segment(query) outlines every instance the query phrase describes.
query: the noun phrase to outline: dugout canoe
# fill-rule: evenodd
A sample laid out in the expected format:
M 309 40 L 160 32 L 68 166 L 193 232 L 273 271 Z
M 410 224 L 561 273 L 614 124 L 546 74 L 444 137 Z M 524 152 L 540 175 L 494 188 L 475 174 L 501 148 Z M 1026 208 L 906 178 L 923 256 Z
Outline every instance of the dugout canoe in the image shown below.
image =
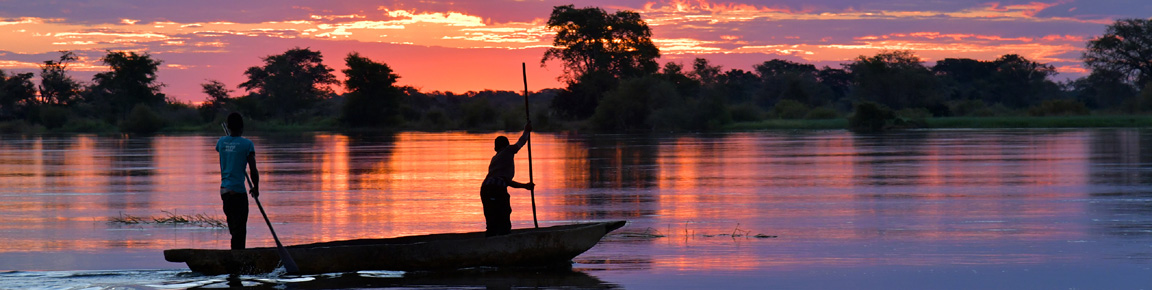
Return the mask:
M 366 270 L 390 270 L 407 271 L 430 270 L 448 270 L 475 267 L 542 267 L 568 264 L 575 257 L 593 247 L 608 233 L 626 225 L 625 221 L 584 223 L 538 228 L 516 229 L 507 235 L 488 237 L 482 232 L 433 234 L 380 239 L 362 239 L 287 246 L 287 250 L 298 265 L 301 274 L 339 273 Z M 184 262 L 192 271 L 208 275 L 231 274 L 257 274 L 273 272 L 281 262 L 275 247 L 238 250 L 196 249 L 172 249 L 163 251 L 165 259 L 170 262 Z

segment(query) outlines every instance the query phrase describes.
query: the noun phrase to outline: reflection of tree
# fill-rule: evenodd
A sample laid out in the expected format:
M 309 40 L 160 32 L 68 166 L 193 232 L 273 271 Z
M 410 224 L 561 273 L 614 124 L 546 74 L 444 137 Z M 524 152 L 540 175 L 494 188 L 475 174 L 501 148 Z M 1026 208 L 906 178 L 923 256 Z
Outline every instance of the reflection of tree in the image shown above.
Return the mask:
M 151 196 L 154 191 L 154 182 L 153 177 L 156 173 L 156 165 L 154 161 L 155 150 L 153 138 L 125 138 L 112 138 L 96 143 L 99 148 L 110 156 L 105 173 L 107 180 L 105 184 L 108 199 L 106 203 L 108 209 L 125 209 L 152 208 Z
M 853 144 L 855 152 L 854 157 L 855 179 L 854 183 L 872 185 L 894 186 L 899 185 L 912 185 L 919 184 L 924 176 L 919 172 L 912 172 L 901 170 L 892 170 L 891 164 L 903 162 L 899 159 L 908 159 L 929 154 L 924 151 L 929 136 L 925 131 L 900 132 L 898 137 L 891 134 L 854 134 Z
M 350 181 L 354 186 L 353 190 L 366 190 L 373 191 L 387 189 L 386 180 L 392 172 L 388 165 L 395 146 L 396 138 L 394 134 L 371 135 L 366 134 L 362 135 L 348 135 L 348 154 L 352 164 L 349 168 Z
M 564 212 L 560 213 L 563 219 L 599 219 L 636 217 L 655 213 L 655 198 L 653 190 L 644 190 L 656 187 L 658 170 L 654 165 L 658 156 L 658 142 L 655 138 L 641 137 L 607 136 L 602 135 L 585 138 L 573 138 L 567 142 L 577 145 L 566 154 L 569 159 L 579 158 L 564 171 L 569 174 L 565 179 L 567 191 L 561 202 L 564 206 Z
M 589 169 L 588 188 L 649 188 L 655 185 L 657 171 L 653 166 L 658 155 L 657 139 L 645 137 L 624 138 L 620 137 L 604 137 L 599 136 L 584 140 L 588 151 Z
M 1152 198 L 1152 193 L 1145 188 L 1152 182 L 1152 171 L 1145 164 L 1152 162 L 1152 147 L 1142 145 L 1152 143 L 1152 135 L 1135 130 L 1104 130 L 1092 132 L 1088 173 L 1089 184 L 1093 187 L 1106 189 L 1090 191 L 1092 202 L 1087 203 L 1090 214 L 1096 222 L 1091 223 L 1107 234 L 1128 237 L 1143 237 L 1152 236 L 1152 207 L 1146 202 L 1139 201 Z

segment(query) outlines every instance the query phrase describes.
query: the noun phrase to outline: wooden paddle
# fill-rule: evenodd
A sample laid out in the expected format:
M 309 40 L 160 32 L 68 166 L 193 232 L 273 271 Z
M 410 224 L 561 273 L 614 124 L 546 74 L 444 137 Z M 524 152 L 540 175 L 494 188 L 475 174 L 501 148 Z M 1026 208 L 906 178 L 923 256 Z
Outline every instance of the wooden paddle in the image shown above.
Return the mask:
M 253 199 L 256 203 L 273 237 L 277 247 L 277 251 L 288 274 L 292 274 L 299 273 L 299 269 L 297 265 L 286 249 L 279 240 L 267 215 L 259 200 L 255 195 Z M 248 183 L 249 187 L 254 187 L 246 172 L 245 178 Z
M 527 124 L 531 125 L 528 97 L 529 93 L 528 88 L 526 74 L 526 64 L 522 62 L 522 71 L 524 86 L 524 90 L 525 108 Z M 533 176 L 532 159 L 531 138 L 529 134 L 527 142 L 529 165 L 530 184 L 534 183 Z M 536 205 L 534 197 L 534 187 L 530 189 L 534 224 L 535 228 L 539 228 L 536 209 Z
M 288 274 L 299 273 L 299 268 L 286 249 L 279 240 L 267 215 L 259 200 L 256 196 L 253 196 L 258 208 L 267 224 L 273 237 L 277 247 L 277 251 Z M 246 170 L 244 176 L 249 188 L 253 188 L 254 186 Z M 230 132 L 225 123 L 220 123 L 227 136 L 231 136 Z

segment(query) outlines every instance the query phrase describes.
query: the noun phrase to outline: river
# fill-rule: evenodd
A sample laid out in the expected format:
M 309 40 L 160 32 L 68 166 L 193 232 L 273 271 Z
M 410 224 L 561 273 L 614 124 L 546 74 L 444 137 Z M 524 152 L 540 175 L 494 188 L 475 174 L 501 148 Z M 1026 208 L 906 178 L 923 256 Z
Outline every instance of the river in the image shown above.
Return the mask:
M 532 273 L 480 270 L 446 274 L 379 271 L 290 277 L 271 275 L 243 277 L 243 286 L 280 288 L 516 288 L 731 289 L 735 288 L 842 289 L 1148 289 L 1152 281 L 1152 131 L 1135 129 L 1079 129 L 1071 130 L 930 130 L 858 135 L 847 131 L 784 131 L 683 135 L 641 135 L 533 134 L 532 147 L 537 219 L 544 226 L 599 220 L 626 220 L 630 223 L 575 259 L 571 271 Z M 221 219 L 218 162 L 214 145 L 219 136 L 179 135 L 138 138 L 93 135 L 35 136 L 0 135 L 0 289 L 203 288 L 228 287 L 223 276 L 204 276 L 189 272 L 183 264 L 165 262 L 161 251 L 172 248 L 228 248 L 228 230 L 195 224 L 113 223 L 112 218 L 130 216 L 202 215 Z M 482 231 L 485 224 L 477 192 L 492 153 L 492 138 L 504 133 L 406 133 L 377 136 L 326 133 L 255 135 L 263 204 L 284 244 L 450 232 Z M 533 227 L 532 201 L 527 191 L 512 190 L 513 228 Z M 248 220 L 248 246 L 272 246 L 274 241 L 254 208 Z M 517 155 L 517 180 L 529 179 L 527 153 Z

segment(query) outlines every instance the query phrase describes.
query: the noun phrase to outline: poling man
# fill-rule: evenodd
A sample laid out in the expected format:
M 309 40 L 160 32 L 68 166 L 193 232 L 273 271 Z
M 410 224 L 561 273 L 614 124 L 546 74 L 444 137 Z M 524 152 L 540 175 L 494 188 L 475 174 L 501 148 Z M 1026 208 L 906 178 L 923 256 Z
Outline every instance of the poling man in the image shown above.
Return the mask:
M 494 142 L 496 154 L 492 157 L 487 174 L 481 187 L 481 196 L 486 224 L 486 235 L 491 236 L 509 234 L 511 229 L 510 218 L 511 209 L 510 204 L 510 196 L 508 192 L 508 187 L 534 190 L 534 183 L 520 183 L 513 180 L 515 173 L 515 167 L 514 158 L 516 153 L 527 143 L 531 129 L 531 125 L 527 124 L 517 143 L 509 145 L 509 139 L 503 136 L 497 137 Z

